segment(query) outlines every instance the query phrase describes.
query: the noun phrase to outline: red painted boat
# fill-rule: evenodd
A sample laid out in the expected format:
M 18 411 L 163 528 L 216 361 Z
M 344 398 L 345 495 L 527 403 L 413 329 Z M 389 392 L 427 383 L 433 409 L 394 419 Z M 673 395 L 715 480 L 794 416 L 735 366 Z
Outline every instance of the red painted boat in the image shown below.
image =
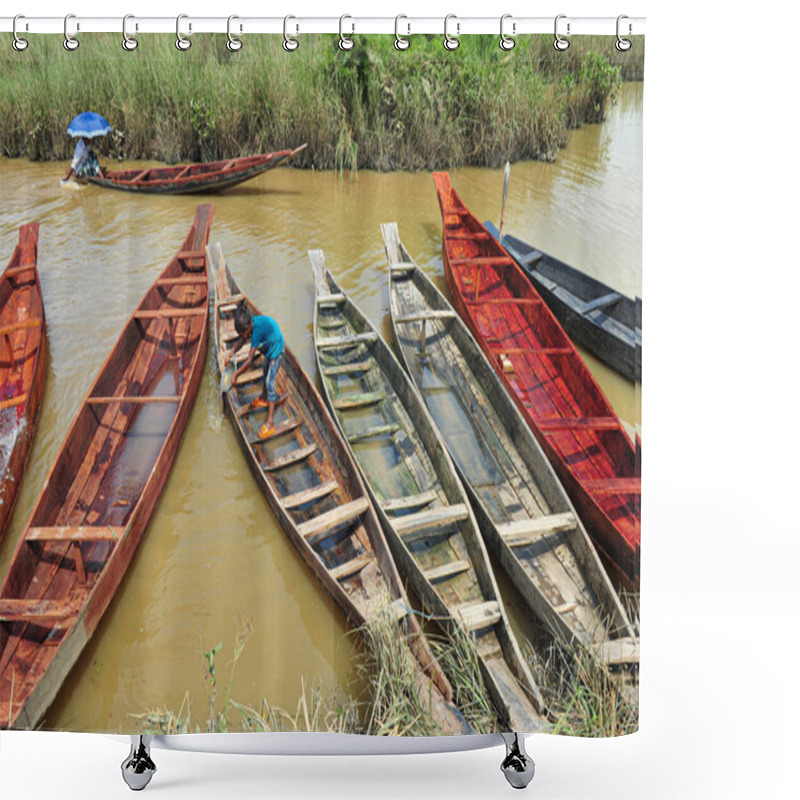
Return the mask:
M 141 193 L 174 194 L 209 193 L 218 192 L 230 188 L 287 162 L 305 149 L 308 145 L 304 144 L 297 148 L 240 158 L 210 162 L 203 162 L 167 167 L 155 167 L 142 169 L 106 171 L 103 176 L 89 176 L 84 180 L 101 187 Z
M 33 728 L 39 722 L 100 622 L 130 564 L 169 475 L 199 387 L 207 352 L 209 291 L 206 251 L 213 206 L 198 206 L 188 237 L 130 317 L 71 425 L 15 551 L 0 593 L 0 727 Z
M 621 587 L 638 592 L 639 578 L 641 482 L 634 446 L 597 382 L 545 303 L 513 259 L 467 209 L 451 185 L 448 173 L 433 173 L 443 219 L 443 255 L 445 274 L 454 307 L 466 322 L 545 451 L 604 560 L 611 577 Z
M 35 222 L 20 227 L 18 243 L 7 267 L 0 278 L 0 538 L 2 536 L 13 510 L 35 428 L 46 375 L 46 328 L 44 307 L 37 266 L 39 223 Z

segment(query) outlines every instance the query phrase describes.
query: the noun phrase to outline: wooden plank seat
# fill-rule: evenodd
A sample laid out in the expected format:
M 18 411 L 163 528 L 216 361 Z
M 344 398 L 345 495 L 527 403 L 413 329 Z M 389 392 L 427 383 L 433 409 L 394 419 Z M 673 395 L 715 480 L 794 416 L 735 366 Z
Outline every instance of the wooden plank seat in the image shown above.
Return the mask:
M 275 458 L 267 462 L 262 463 L 262 468 L 266 471 L 275 471 L 297 463 L 310 457 L 317 449 L 317 444 L 310 444 L 310 445 L 296 449 L 284 455 Z
M 336 581 L 342 581 L 352 577 L 374 561 L 374 557 L 372 553 L 365 552 L 346 562 L 330 570 L 331 577 Z
M 340 293 L 335 294 L 329 294 L 317 296 L 316 301 L 317 305 L 322 306 L 336 306 L 342 304 L 346 301 L 345 295 Z
M 615 665 L 638 664 L 640 661 L 640 646 L 638 638 L 630 637 L 625 637 L 616 639 L 608 639 L 593 646 L 593 650 L 601 662 L 610 666 Z
M 380 504 L 382 509 L 388 513 L 408 510 L 414 508 L 418 508 L 429 504 L 438 498 L 437 491 L 432 489 L 418 494 L 406 496 L 395 499 L 388 500 Z
M 125 527 L 103 526 L 73 526 L 33 527 L 28 529 L 25 538 L 25 542 L 68 542 L 72 543 L 109 541 L 116 542 L 124 535 Z
M 424 321 L 428 321 L 455 318 L 457 316 L 455 311 L 449 310 L 432 310 L 424 312 L 399 316 L 395 318 L 395 322 L 403 324 Z
M 338 410 L 345 410 L 359 408 L 376 404 L 386 399 L 386 394 L 383 392 L 371 392 L 369 393 L 343 395 L 333 401 L 333 406 Z
M 198 285 L 204 285 L 208 282 L 206 278 L 200 277 L 184 276 L 186 277 L 172 278 L 160 278 L 154 284 L 159 287 L 187 286 Z
M 134 312 L 133 319 L 147 319 L 178 318 L 200 316 L 204 314 L 206 310 L 205 306 L 200 307 L 186 308 L 165 308 L 154 310 L 145 310 Z
M 184 262 L 189 260 L 204 259 L 206 258 L 206 252 L 201 250 L 199 251 L 181 251 L 177 253 L 175 257 L 180 261 Z
M 11 267 L 7 267 L 3 274 L 10 277 L 16 276 L 20 274 L 28 271 L 36 267 L 36 263 L 27 263 Z
M 458 618 L 465 629 L 470 632 L 493 626 L 501 620 L 502 616 L 498 601 L 487 601 L 463 605 L 457 608 L 456 611 Z
M 471 305 L 477 305 L 481 306 L 488 305 L 539 305 L 543 302 L 541 298 L 518 298 L 510 297 L 508 298 L 500 298 L 472 299 L 464 298 L 467 303 Z
M 411 262 L 394 262 L 390 264 L 390 273 L 400 273 L 402 274 L 411 273 L 417 268 L 417 265 Z
M 583 314 L 586 314 L 597 309 L 604 308 L 622 299 L 622 295 L 619 293 L 614 291 L 593 300 L 584 304 L 581 310 Z
M 489 234 L 485 232 L 445 232 L 445 238 L 452 240 L 456 240 L 483 241 L 488 240 L 491 238 Z
M 11 623 L 18 622 L 55 627 L 60 623 L 67 624 L 78 612 L 78 607 L 68 600 L 57 600 L 14 598 L 0 598 L 0 622 Z
M 433 582 L 448 579 L 467 571 L 471 568 L 470 562 L 466 560 L 456 560 L 424 571 L 424 576 L 428 581 Z
M 295 418 L 289 418 L 277 424 L 276 423 L 274 432 L 264 439 L 259 438 L 257 433 L 253 434 L 248 437 L 248 444 L 255 445 L 266 444 L 281 436 L 288 434 L 294 431 L 303 424 L 302 420 Z M 260 411 L 269 411 L 265 408 L 252 411 L 245 411 L 241 416 L 251 413 L 257 413 Z
M 583 485 L 589 493 L 596 495 L 619 494 L 641 494 L 641 478 L 635 477 L 629 477 L 627 478 L 615 478 L 588 480 L 584 481 Z
M 16 331 L 35 328 L 41 326 L 42 319 L 29 319 L 1 327 L 0 328 L 0 335 L 6 336 Z
M 369 371 L 373 368 L 375 362 L 369 361 L 356 362 L 322 368 L 323 374 L 331 376 Z
M 181 401 L 182 395 L 168 396 L 149 396 L 121 395 L 119 396 L 103 396 L 89 397 L 86 402 L 89 404 L 102 404 L 125 403 L 137 404 L 156 403 L 177 403 Z
M 314 487 L 283 497 L 280 501 L 283 508 L 289 510 L 309 503 L 328 496 L 338 489 L 340 484 L 335 479 L 322 483 Z
M 401 426 L 398 424 L 387 424 L 385 425 L 375 426 L 360 432 L 348 435 L 347 439 L 350 444 L 368 439 L 384 435 L 391 435 L 399 431 Z
M 366 497 L 360 497 L 313 518 L 297 526 L 298 532 L 308 540 L 323 538 L 333 529 L 344 524 L 349 523 L 357 519 L 369 509 L 369 502 Z
M 227 297 L 218 303 L 216 307 L 219 313 L 228 313 L 234 310 L 245 297 L 243 294 L 235 294 Z
M 531 267 L 538 263 L 543 257 L 543 253 L 537 250 L 534 250 L 518 258 L 519 262 L 525 266 Z
M 506 266 L 514 263 L 510 256 L 478 256 L 474 257 L 451 259 L 451 266 Z
M 544 355 L 548 356 L 557 355 L 572 355 L 574 351 L 572 349 L 564 347 L 540 347 L 536 348 L 532 347 L 515 347 L 505 348 L 499 345 L 491 347 L 492 353 L 510 355 L 518 355 L 522 354 L 531 355 Z
M 551 432 L 565 430 L 613 430 L 618 429 L 622 426 L 616 417 L 569 417 L 544 420 L 537 420 L 537 423 L 541 430 L 547 432 Z
M 328 331 L 332 331 L 344 327 L 348 324 L 346 319 L 341 315 L 337 315 L 318 319 L 318 325 L 321 330 Z
M 548 535 L 562 531 L 574 529 L 577 523 L 574 515 L 570 512 L 565 512 L 532 519 L 527 519 L 509 522 L 497 526 L 498 533 L 511 547 L 528 545 Z
M 393 519 L 392 523 L 394 528 L 404 541 L 409 542 L 428 535 L 443 532 L 450 526 L 468 518 L 469 512 L 465 504 L 453 504 L 411 514 Z
M 250 370 L 240 375 L 236 380 L 236 385 L 239 386 L 254 382 L 259 380 L 263 380 L 264 376 L 263 369 L 259 368 L 258 369 Z
M 336 337 L 322 338 L 317 341 L 317 349 L 333 349 L 349 347 L 378 340 L 376 332 L 368 332 L 366 333 Z

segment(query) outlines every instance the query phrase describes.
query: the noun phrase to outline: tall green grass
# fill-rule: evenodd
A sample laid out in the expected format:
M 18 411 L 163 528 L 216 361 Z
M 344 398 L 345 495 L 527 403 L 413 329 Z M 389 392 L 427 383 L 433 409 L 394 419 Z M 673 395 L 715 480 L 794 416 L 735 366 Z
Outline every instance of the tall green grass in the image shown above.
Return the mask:
M 297 166 L 339 169 L 433 169 L 469 165 L 497 166 L 508 159 L 534 158 L 552 160 L 566 140 L 568 128 L 601 120 L 623 77 L 642 77 L 644 43 L 638 39 L 632 52 L 617 53 L 613 37 L 575 37 L 567 52 L 555 52 L 549 36 L 520 37 L 514 51 L 501 51 L 494 36 L 464 37 L 458 51 L 445 52 L 440 37 L 414 36 L 410 51 L 397 53 L 391 36 L 356 36 L 353 50 L 341 52 L 332 36 L 303 36 L 298 52 L 285 53 L 279 36 L 248 37 L 244 49 L 232 54 L 225 47 L 225 36 L 198 35 L 189 51 L 177 52 L 172 36 L 148 35 L 134 52 L 123 52 L 117 35 L 91 34 L 77 52 L 66 52 L 57 36 L 30 36 L 31 46 L 21 54 L 9 48 L 0 49 L 0 151 L 7 156 L 63 160 L 71 155 L 73 143 L 64 132 L 72 116 L 88 108 L 106 115 L 115 130 L 101 145 L 102 156 L 114 158 L 153 158 L 169 162 L 233 157 L 309 143 Z

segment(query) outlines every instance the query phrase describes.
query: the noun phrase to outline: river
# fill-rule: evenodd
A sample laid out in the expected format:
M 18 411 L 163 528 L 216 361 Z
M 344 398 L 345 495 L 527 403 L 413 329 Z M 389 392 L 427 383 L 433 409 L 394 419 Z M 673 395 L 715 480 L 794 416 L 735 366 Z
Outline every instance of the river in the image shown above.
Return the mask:
M 277 319 L 301 364 L 313 375 L 315 370 L 311 338 L 314 285 L 306 250 L 321 247 L 337 280 L 389 339 L 387 271 L 379 224 L 395 220 L 408 251 L 443 290 L 440 213 L 430 174 L 359 172 L 354 179 L 327 172 L 278 169 L 223 194 L 209 198 L 142 196 L 87 187 L 66 190 L 58 184 L 65 165 L 0 158 L 0 260 L 5 263 L 13 250 L 21 223 L 40 220 L 39 263 L 48 325 L 49 365 L 41 416 L 15 513 L 0 544 L 0 577 L 4 576 L 17 542 L 73 416 L 134 306 L 185 238 L 197 201 L 215 203 L 211 242 L 220 241 L 235 279 L 261 310 Z M 217 659 L 220 684 L 226 684 L 237 630 L 248 619 L 253 629 L 236 670 L 231 696 L 256 706 L 262 697 L 294 712 L 302 680 L 320 681 L 328 692 L 351 683 L 354 645 L 343 617 L 291 547 L 256 486 L 221 409 L 211 344 L 204 378 L 170 478 L 130 569 L 93 639 L 69 675 L 43 724 L 46 729 L 133 732 L 139 723 L 130 715 L 158 707 L 179 709 L 187 691 L 192 699 L 192 721 L 204 729 L 206 715 L 202 652 L 223 643 Z M 604 123 L 575 130 L 555 163 L 526 162 L 513 165 L 504 229 L 632 296 L 641 294 L 642 84 L 628 83 Z M 502 170 L 467 168 L 451 171 L 453 187 L 479 219 L 499 219 Z M 640 428 L 641 390 L 589 356 L 586 360 L 629 431 Z M 517 613 L 515 623 L 524 634 L 529 628 Z

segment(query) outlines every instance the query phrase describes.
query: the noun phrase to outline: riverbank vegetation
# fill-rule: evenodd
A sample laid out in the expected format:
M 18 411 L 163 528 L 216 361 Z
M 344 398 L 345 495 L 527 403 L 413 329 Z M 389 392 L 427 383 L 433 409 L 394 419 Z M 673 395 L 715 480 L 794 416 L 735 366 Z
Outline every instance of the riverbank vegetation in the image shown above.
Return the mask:
M 65 133 L 71 117 L 84 110 L 95 110 L 106 116 L 115 131 L 99 144 L 102 158 L 206 161 L 292 147 L 307 141 L 309 147 L 295 165 L 328 169 L 439 169 L 466 165 L 497 166 L 508 160 L 531 159 L 553 160 L 571 128 L 602 120 L 622 80 L 643 77 L 644 41 L 638 39 L 630 52 L 618 53 L 612 37 L 574 37 L 567 52 L 554 51 L 551 36 L 523 36 L 511 52 L 500 50 L 495 36 L 465 36 L 456 52 L 445 51 L 440 37 L 414 36 L 409 51 L 397 53 L 391 36 L 356 36 L 353 50 L 341 52 L 333 36 L 302 36 L 298 51 L 286 54 L 278 36 L 248 36 L 240 53 L 229 53 L 224 35 L 197 35 L 189 51 L 177 52 L 172 35 L 144 35 L 136 51 L 123 52 L 117 34 L 86 35 L 78 52 L 66 52 L 57 36 L 30 36 L 31 46 L 21 54 L 6 48 L 0 56 L 0 153 L 40 160 L 70 158 L 74 144 Z
M 326 692 L 320 683 L 307 683 L 301 677 L 301 691 L 295 711 L 279 708 L 265 699 L 254 705 L 243 704 L 230 697 L 233 676 L 248 633 L 238 635 L 228 665 L 228 678 L 218 687 L 217 662 L 222 643 L 204 654 L 207 701 L 202 723 L 192 721 L 192 702 L 187 693 L 179 710 L 156 708 L 136 717 L 140 734 L 240 731 L 245 732 L 275 732 L 302 731 L 417 736 L 432 736 L 442 732 L 420 701 L 407 649 L 399 641 L 393 621 L 388 617 L 358 630 L 366 644 L 356 661 L 356 675 L 366 689 L 364 701 L 341 693 Z M 547 705 L 547 715 L 554 733 L 594 737 L 618 736 L 638 730 L 638 695 L 632 677 L 612 672 L 587 653 L 551 643 L 543 660 L 527 647 L 528 663 Z M 464 633 L 451 636 L 427 633 L 433 651 L 455 690 L 454 702 L 476 733 L 491 733 L 503 730 L 480 672 L 479 662 L 472 639 Z

